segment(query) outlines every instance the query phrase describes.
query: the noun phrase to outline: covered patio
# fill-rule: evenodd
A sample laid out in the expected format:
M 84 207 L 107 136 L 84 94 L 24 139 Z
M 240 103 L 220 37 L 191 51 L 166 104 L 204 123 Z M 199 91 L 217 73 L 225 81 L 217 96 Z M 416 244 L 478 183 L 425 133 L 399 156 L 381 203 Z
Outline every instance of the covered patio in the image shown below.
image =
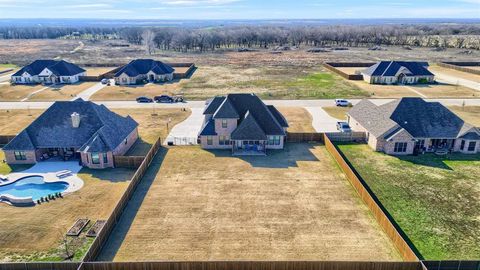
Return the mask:
M 234 140 L 236 141 L 232 141 L 232 155 L 235 156 L 265 156 L 266 154 L 266 145 L 267 141 L 263 140 Z
M 69 148 L 44 148 L 38 149 L 37 160 L 43 161 L 51 159 L 61 160 L 65 161 L 76 160 L 80 160 L 80 153 L 78 153 L 76 148 L 72 147 L 67 147 Z

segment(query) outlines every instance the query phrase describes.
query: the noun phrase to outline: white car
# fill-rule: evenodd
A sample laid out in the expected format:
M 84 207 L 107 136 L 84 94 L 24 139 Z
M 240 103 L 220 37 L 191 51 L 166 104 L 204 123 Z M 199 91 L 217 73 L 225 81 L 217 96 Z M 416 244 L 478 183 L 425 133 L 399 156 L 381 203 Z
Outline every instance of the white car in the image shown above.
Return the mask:
M 347 107 L 351 105 L 351 104 L 348 100 L 344 99 L 336 99 L 335 102 L 336 106 Z
M 337 122 L 337 130 L 339 130 L 339 131 L 344 133 L 348 133 L 352 131 L 348 123 L 346 122 Z

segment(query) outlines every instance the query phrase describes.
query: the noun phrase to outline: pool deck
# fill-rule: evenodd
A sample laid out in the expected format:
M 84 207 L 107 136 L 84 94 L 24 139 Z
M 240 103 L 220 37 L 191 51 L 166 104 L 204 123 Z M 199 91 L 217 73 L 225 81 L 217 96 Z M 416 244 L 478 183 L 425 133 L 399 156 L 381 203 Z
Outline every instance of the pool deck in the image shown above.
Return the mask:
M 11 184 L 19 180 L 27 177 L 38 176 L 43 177 L 44 181 L 47 183 L 64 182 L 69 184 L 68 188 L 61 194 L 66 195 L 70 193 L 74 192 L 82 188 L 84 184 L 83 180 L 78 177 L 77 174 L 82 168 L 77 161 L 62 161 L 50 160 L 48 161 L 43 161 L 36 164 L 30 168 L 24 171 L 20 172 L 12 173 L 7 176 L 9 180 L 0 182 L 0 186 L 3 186 Z M 20 201 L 25 202 L 25 198 L 20 198 L 9 195 L 4 195 L 0 194 L 0 196 L 16 201 Z M 65 177 L 57 177 L 57 172 L 68 170 L 72 173 Z

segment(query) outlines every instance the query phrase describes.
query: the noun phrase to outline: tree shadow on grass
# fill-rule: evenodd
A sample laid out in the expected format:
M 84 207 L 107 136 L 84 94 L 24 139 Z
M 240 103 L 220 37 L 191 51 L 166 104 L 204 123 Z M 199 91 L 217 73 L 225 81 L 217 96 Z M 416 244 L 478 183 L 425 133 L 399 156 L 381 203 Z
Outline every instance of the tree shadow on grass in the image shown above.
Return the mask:
M 430 153 L 422 155 L 414 156 L 402 156 L 396 157 L 400 160 L 408 162 L 414 164 L 429 167 L 442 169 L 449 170 L 454 171 L 446 162 L 447 161 L 480 161 L 480 155 L 478 154 L 471 155 L 465 154 L 455 153 L 444 156 L 440 156 Z
M 83 178 L 82 175 L 85 175 L 90 178 L 97 179 L 104 181 L 108 181 L 116 183 L 119 182 L 123 182 L 130 181 L 132 177 L 136 170 L 125 168 L 116 168 L 100 169 L 96 169 L 82 168 L 78 173 L 80 178 Z
M 167 148 L 161 147 L 152 162 L 142 179 L 137 186 L 133 194 L 121 215 L 121 216 L 110 235 L 107 241 L 101 250 L 97 259 L 97 261 L 112 261 L 118 252 L 140 208 L 145 198 L 160 169 L 164 159 L 167 154 L 168 150 Z
M 267 150 L 267 156 L 232 156 L 231 150 L 207 150 L 217 157 L 228 157 L 233 158 L 240 159 L 251 164 L 252 167 L 263 168 L 279 168 L 299 167 L 297 162 L 302 161 L 319 161 L 319 159 L 312 153 L 312 149 L 321 144 L 297 143 L 286 143 L 284 150 Z

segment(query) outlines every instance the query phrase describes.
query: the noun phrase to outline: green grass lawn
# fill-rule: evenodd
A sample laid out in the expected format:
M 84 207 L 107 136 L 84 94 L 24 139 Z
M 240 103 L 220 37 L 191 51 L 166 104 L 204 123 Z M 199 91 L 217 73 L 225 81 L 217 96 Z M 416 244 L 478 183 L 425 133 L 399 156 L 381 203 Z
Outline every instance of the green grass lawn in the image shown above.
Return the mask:
M 12 64 L 0 64 L 0 71 L 4 69 L 16 68 L 19 66 Z
M 442 157 L 429 154 L 421 156 L 395 157 L 375 152 L 366 145 L 339 145 L 340 149 L 368 184 L 426 260 L 479 260 L 480 253 L 480 155 L 473 155 L 453 154 L 446 157 Z

